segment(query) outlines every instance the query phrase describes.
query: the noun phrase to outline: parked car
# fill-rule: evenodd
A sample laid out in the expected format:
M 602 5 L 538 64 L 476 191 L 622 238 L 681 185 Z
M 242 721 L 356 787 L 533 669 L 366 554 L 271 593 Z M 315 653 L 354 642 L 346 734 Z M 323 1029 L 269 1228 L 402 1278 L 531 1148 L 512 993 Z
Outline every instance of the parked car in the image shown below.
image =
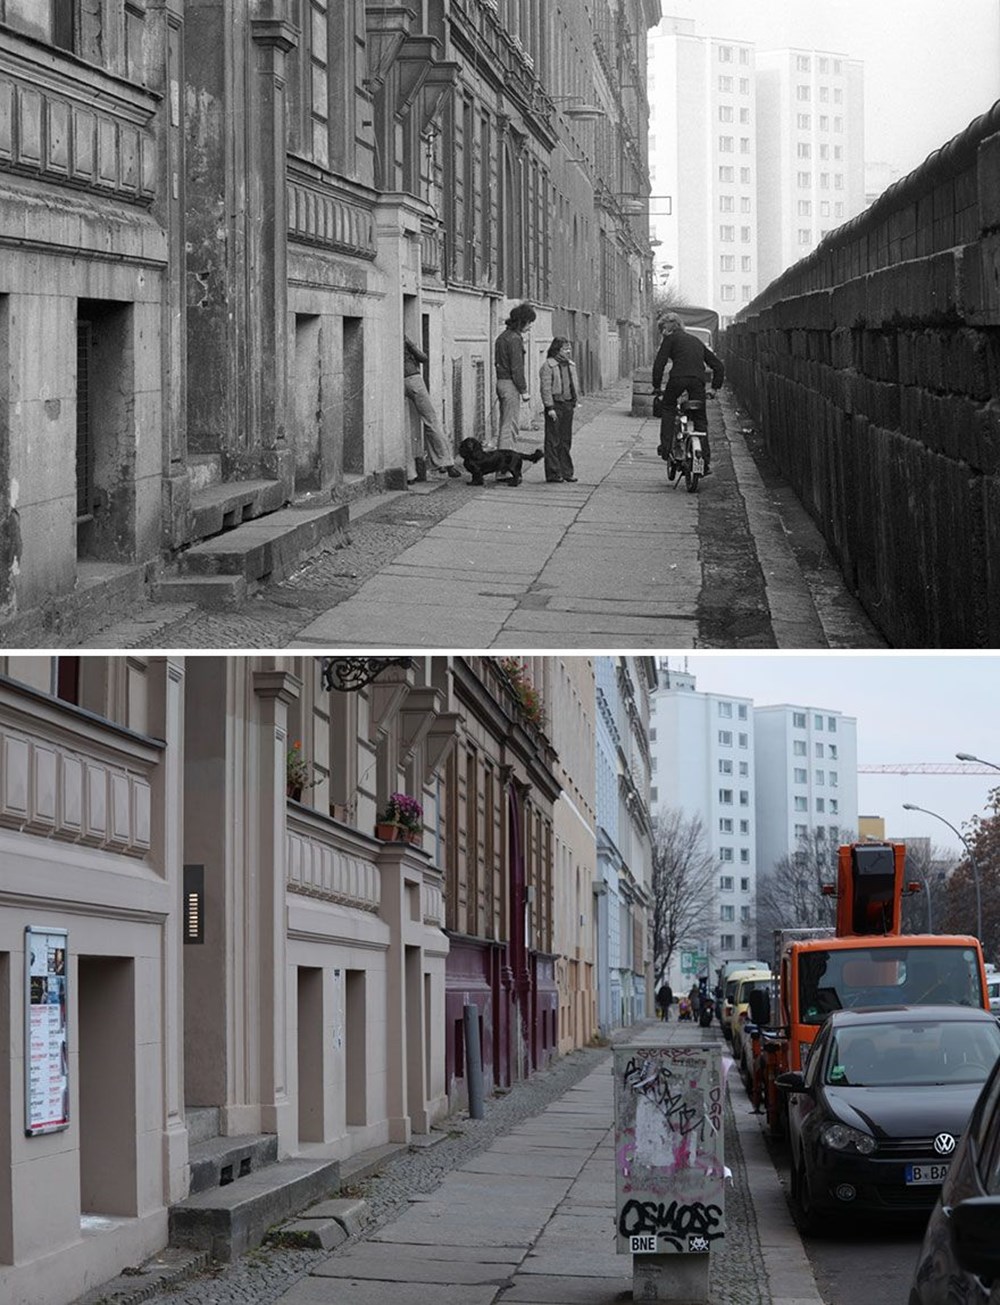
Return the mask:
M 1000 1061 L 983 1088 L 958 1147 L 927 1228 L 911 1286 L 908 1305 L 1000 1305 L 1000 1109 Z
M 770 979 L 770 971 L 767 966 L 756 966 L 730 972 L 724 979 L 724 988 L 720 1020 L 724 1036 L 731 1041 L 732 1035 L 732 1023 L 737 991 L 742 981 L 749 978 Z
M 986 967 L 987 988 L 990 1010 L 996 1013 L 1000 1013 L 1000 971 L 991 965 Z
M 803 1072 L 793 1071 L 778 1076 L 777 1087 L 789 1094 L 792 1200 L 802 1231 L 811 1231 L 829 1215 L 890 1215 L 931 1211 L 981 1087 L 1000 1056 L 1000 1025 L 991 1013 L 964 1007 L 927 1006 L 835 1011 L 828 1017 L 814 1043 Z

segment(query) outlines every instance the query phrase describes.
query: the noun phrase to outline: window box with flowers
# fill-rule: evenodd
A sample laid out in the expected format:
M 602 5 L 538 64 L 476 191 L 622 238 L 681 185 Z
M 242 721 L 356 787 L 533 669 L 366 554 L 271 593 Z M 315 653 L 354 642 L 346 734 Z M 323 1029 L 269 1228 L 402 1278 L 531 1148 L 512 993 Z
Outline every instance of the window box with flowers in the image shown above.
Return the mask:
M 541 696 L 531 681 L 527 667 L 524 663 L 515 658 L 501 658 L 498 663 L 506 676 L 514 693 L 521 715 L 526 721 L 540 730 L 545 730 L 547 720 Z
M 303 755 L 301 741 L 295 741 L 286 753 L 286 796 L 296 801 L 300 801 L 305 789 L 315 786 L 319 781 L 312 776 L 312 766 Z
M 422 807 L 416 799 L 401 793 L 393 793 L 389 797 L 375 827 L 375 836 L 383 841 L 404 841 L 419 845 L 422 840 Z

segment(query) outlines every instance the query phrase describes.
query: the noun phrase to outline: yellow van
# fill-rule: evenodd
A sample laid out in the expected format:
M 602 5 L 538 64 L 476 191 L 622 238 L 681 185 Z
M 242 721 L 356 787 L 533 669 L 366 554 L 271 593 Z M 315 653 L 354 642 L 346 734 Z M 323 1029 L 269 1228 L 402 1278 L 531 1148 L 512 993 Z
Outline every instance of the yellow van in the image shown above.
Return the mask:
M 749 1004 L 751 992 L 758 990 L 769 991 L 773 981 L 773 975 L 769 972 L 758 971 L 740 980 L 734 995 L 733 1010 L 731 1021 L 731 1038 L 735 1059 L 740 1062 L 743 1052 L 742 1046 L 744 1025 L 749 1016 Z
M 766 968 L 756 967 L 731 972 L 726 978 L 724 988 L 720 1021 L 724 1036 L 732 1042 L 733 1022 L 738 992 L 744 980 L 759 980 L 764 987 L 771 979 L 770 970 Z M 748 986 L 746 1000 L 749 1001 L 749 993 L 752 989 Z

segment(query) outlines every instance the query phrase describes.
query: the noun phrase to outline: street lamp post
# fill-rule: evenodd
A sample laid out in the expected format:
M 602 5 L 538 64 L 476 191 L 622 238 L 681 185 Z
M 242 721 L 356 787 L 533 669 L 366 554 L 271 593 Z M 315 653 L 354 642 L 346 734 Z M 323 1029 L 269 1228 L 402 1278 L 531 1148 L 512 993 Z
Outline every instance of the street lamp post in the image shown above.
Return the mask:
M 1000 771 L 1000 764 L 992 762 L 964 752 L 960 752 L 955 754 L 958 760 L 966 762 L 973 762 L 990 767 L 993 769 Z
M 955 826 L 940 814 L 911 803 L 903 803 L 903 809 L 911 811 L 918 811 L 936 818 L 947 826 L 960 840 L 972 865 L 976 894 L 977 922 L 977 931 L 976 935 L 981 941 L 982 933 L 981 890 L 978 863 L 967 840 Z

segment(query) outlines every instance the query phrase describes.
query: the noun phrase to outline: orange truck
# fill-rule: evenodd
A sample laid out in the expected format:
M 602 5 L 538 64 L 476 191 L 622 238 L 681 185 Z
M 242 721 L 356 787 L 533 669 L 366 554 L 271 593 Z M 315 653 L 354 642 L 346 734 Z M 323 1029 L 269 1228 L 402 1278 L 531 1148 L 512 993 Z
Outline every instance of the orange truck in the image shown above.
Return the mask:
M 901 933 L 902 897 L 921 890 L 921 884 L 904 881 L 905 844 L 866 842 L 839 847 L 837 883 L 823 885 L 823 894 L 836 897 L 836 925 L 834 930 L 777 930 L 775 940 L 775 995 L 770 1004 L 765 993 L 751 995 L 751 1018 L 755 1031 L 751 1092 L 755 1105 L 766 1110 L 769 1129 L 775 1136 L 786 1133 L 786 1098 L 774 1086 L 779 1073 L 802 1069 L 812 1043 L 828 1014 L 836 1009 L 951 1004 L 989 1009 L 986 974 L 980 941 L 971 936 Z

